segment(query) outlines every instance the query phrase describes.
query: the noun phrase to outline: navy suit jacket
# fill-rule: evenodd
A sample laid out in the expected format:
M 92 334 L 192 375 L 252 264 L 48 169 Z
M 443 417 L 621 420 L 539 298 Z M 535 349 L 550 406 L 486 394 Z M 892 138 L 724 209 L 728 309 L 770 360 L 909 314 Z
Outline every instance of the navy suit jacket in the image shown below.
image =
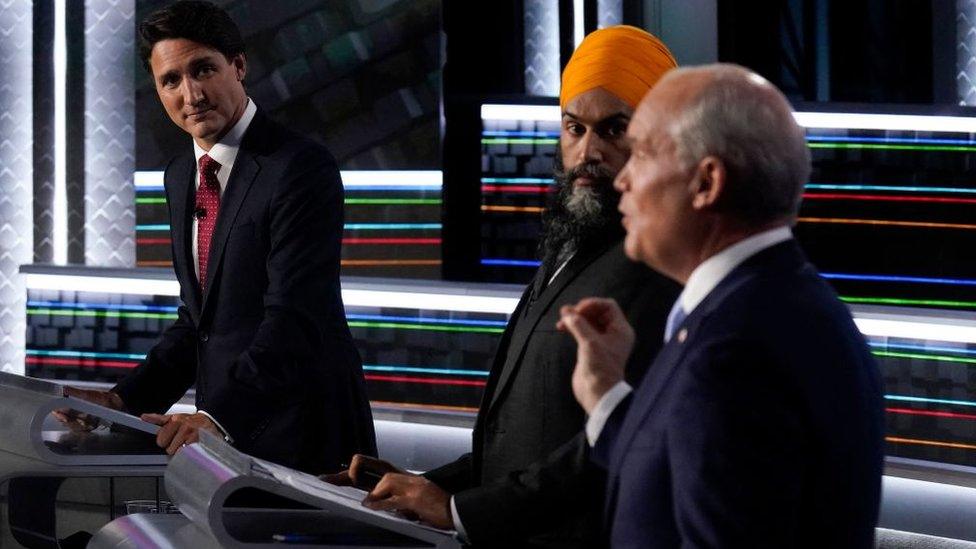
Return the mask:
M 340 249 L 343 226 L 343 188 L 335 161 L 326 149 L 282 127 L 259 110 L 245 134 L 221 201 L 209 255 L 206 291 L 201 294 L 192 259 L 192 217 L 195 203 L 194 158 L 191 149 L 169 163 L 164 181 L 171 222 L 173 260 L 182 300 L 175 323 L 166 329 L 141 366 L 114 388 L 132 413 L 163 412 L 196 383 L 196 407 L 210 413 L 229 433 L 236 447 L 252 455 L 311 472 L 335 471 L 356 452 L 375 454 L 375 438 L 360 359 L 347 325 L 340 290 Z
M 871 547 L 878 511 L 883 452 L 883 413 L 880 374 L 846 307 L 807 261 L 793 240 L 761 251 L 731 272 L 682 323 L 685 336 L 674 336 L 663 349 L 638 387 L 612 414 L 592 451 L 591 458 L 608 468 L 606 515 L 612 547 L 654 548 L 679 547 Z

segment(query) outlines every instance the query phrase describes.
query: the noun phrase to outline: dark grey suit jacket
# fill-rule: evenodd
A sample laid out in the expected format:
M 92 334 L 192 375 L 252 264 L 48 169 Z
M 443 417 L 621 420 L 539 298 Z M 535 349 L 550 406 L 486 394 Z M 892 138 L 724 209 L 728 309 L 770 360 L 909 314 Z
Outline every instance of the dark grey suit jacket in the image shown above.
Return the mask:
M 190 150 L 171 161 L 165 172 L 165 188 L 169 208 L 175 273 L 180 284 L 182 301 L 175 324 L 166 329 L 143 363 L 114 388 L 131 413 L 163 412 L 196 383 L 196 407 L 210 413 L 229 433 L 238 448 L 249 454 L 311 472 L 335 471 L 355 453 L 375 454 L 375 437 L 360 359 L 347 325 L 339 287 L 340 249 L 343 226 L 343 189 L 335 161 L 326 149 L 282 127 L 259 110 L 244 136 L 221 203 L 210 250 L 206 291 L 201 295 L 192 260 L 191 231 L 195 200 L 194 157 Z
M 593 296 L 615 298 L 636 330 L 638 343 L 627 369 L 628 378 L 636 385 L 661 345 L 665 319 L 680 289 L 674 282 L 626 258 L 619 241 L 577 254 L 541 293 L 532 291 L 540 285 L 539 278 L 528 287 L 511 318 L 495 356 L 473 434 L 473 452 L 452 463 L 429 472 L 425 476 L 455 495 L 457 510 L 471 541 L 477 546 L 591 547 L 599 538 L 599 521 L 604 481 L 602 472 L 587 462 L 582 431 L 586 417 L 572 394 L 570 380 L 576 361 L 576 344 L 571 335 L 555 330 L 560 307 Z

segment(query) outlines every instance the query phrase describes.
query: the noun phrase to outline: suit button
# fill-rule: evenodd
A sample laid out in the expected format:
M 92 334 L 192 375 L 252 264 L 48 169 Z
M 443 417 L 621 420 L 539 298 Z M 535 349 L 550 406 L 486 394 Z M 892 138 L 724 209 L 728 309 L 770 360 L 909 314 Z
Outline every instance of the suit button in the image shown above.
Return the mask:
M 202 332 L 199 334 L 199 338 L 201 342 L 207 342 L 209 339 L 209 334 L 206 332 Z

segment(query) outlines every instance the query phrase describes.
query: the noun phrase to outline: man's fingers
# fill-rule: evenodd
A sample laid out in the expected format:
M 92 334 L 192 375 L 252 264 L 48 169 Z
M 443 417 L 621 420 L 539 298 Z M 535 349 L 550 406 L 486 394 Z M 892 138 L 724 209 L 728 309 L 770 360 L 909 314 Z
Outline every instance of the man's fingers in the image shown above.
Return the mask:
M 161 448 L 168 448 L 176 435 L 180 425 L 174 422 L 170 423 L 164 424 L 157 434 L 157 445 Z
M 362 504 L 367 507 L 375 510 L 394 511 L 399 511 L 401 504 L 400 498 L 394 495 L 383 499 L 371 499 L 370 496 L 363 500 Z
M 599 335 L 590 323 L 587 318 L 574 312 L 570 312 L 561 317 L 561 321 L 565 327 L 573 336 L 576 340 L 578 344 L 595 340 Z
M 349 486 L 353 485 L 353 481 L 350 476 L 348 470 L 333 474 L 320 475 L 319 479 L 334 485 L 341 486 Z
M 167 454 L 173 455 L 183 446 L 189 442 L 187 442 L 194 430 L 196 429 L 186 424 L 181 424 L 177 430 L 175 435 L 166 449 Z
M 141 420 L 160 426 L 164 425 L 170 421 L 171 416 L 160 414 L 147 413 L 141 415 L 140 418 Z

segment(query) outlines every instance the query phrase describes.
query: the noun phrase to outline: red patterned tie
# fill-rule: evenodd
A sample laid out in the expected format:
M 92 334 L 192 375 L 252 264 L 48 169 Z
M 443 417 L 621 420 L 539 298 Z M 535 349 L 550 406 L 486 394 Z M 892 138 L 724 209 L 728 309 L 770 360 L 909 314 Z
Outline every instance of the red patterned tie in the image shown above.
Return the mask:
M 199 185 L 196 195 L 196 206 L 195 213 L 198 225 L 197 229 L 197 240 L 200 292 L 204 292 L 207 275 L 208 260 L 212 236 L 218 214 L 220 201 L 220 186 L 216 175 L 221 165 L 206 154 L 199 159 Z

